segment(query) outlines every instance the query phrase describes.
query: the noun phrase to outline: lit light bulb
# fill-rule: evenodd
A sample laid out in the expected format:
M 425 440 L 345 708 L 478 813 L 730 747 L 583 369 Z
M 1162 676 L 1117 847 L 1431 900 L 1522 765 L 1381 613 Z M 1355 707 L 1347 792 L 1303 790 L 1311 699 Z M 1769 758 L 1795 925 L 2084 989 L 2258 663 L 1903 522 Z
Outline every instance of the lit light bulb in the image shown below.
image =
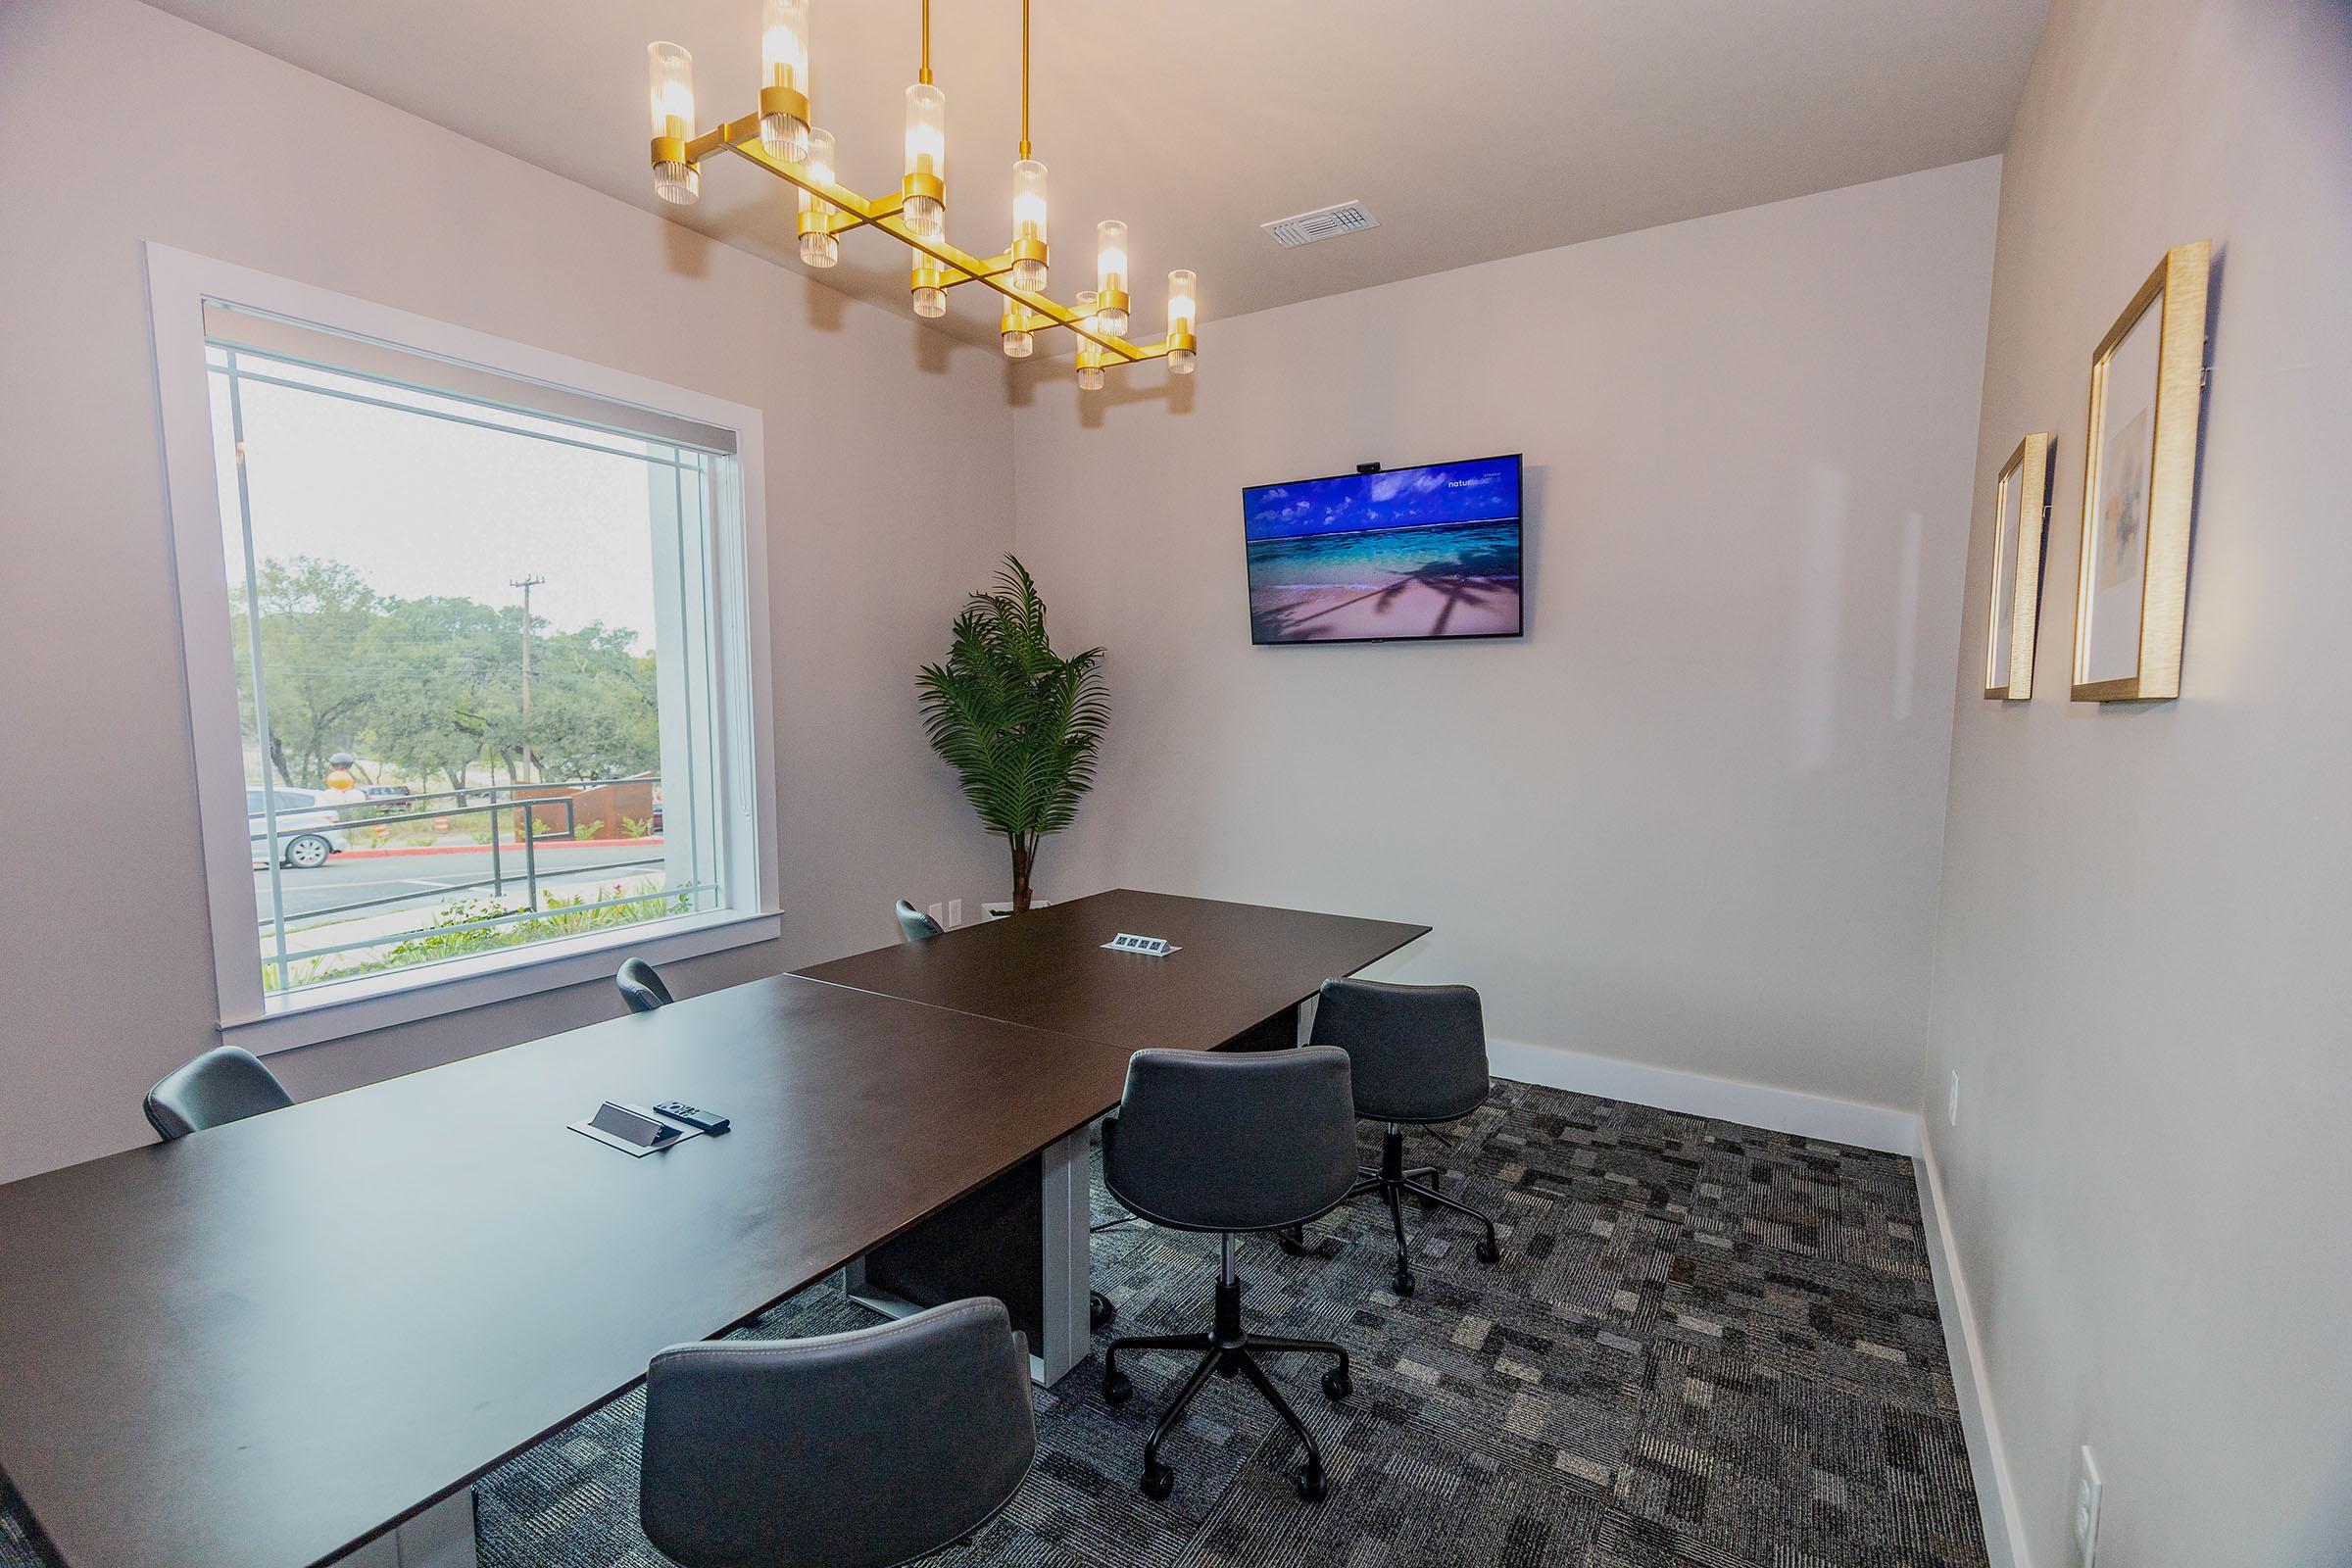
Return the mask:
M 1041 162 L 1027 158 L 1013 165 L 1012 244 L 1013 261 L 1008 274 L 1011 285 L 1032 292 L 1044 293 L 1050 281 L 1046 250 L 1048 234 L 1047 169 Z M 1033 248 L 1035 255 L 1022 254 Z
M 798 193 L 801 233 L 798 241 L 802 263 L 814 268 L 830 268 L 839 261 L 839 238 L 821 228 L 825 220 L 837 211 L 833 204 L 803 190 Z M 829 182 L 834 180 L 835 140 L 831 132 L 811 125 L 807 131 L 808 147 L 806 167 L 810 176 Z
M 676 44 L 658 41 L 649 45 L 650 114 L 655 149 L 654 171 L 657 195 L 676 205 L 692 204 L 699 195 L 699 170 L 684 157 L 684 144 L 695 135 L 695 108 L 691 52 Z
M 1104 220 L 1098 224 L 1098 292 L 1101 302 L 1100 320 L 1102 331 L 1113 336 L 1123 336 L 1129 327 L 1127 297 L 1128 280 L 1127 226 L 1122 220 Z
M 1197 353 L 1194 343 L 1197 317 L 1196 274 L 1188 270 L 1174 270 L 1168 275 L 1167 311 L 1169 351 L 1167 357 L 1171 373 L 1189 374 L 1194 372 Z
M 808 0 L 763 0 L 761 52 L 763 73 L 760 124 L 760 141 L 769 155 L 784 162 L 804 162 L 808 154 Z
M 946 148 L 944 92 L 933 83 L 919 82 L 906 88 L 905 172 L 903 216 L 908 231 L 919 238 L 938 239 L 944 235 Z

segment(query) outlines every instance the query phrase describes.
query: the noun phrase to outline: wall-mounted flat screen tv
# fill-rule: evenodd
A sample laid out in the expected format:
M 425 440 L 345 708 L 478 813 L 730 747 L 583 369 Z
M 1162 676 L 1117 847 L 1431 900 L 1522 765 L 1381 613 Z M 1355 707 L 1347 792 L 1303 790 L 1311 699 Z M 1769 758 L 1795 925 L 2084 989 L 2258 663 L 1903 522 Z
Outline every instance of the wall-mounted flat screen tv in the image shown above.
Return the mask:
M 1513 455 L 1250 487 L 1243 491 L 1252 642 L 1263 644 L 1511 637 L 1522 635 L 1522 463 Z

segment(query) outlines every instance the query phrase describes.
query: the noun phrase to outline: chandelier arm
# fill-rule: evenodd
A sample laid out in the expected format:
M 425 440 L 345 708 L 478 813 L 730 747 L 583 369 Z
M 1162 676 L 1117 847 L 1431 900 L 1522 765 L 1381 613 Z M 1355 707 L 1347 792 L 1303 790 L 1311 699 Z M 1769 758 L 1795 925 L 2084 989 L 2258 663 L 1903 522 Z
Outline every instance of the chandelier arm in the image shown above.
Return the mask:
M 1041 331 L 1062 326 L 1100 347 L 1122 364 L 1166 357 L 1170 346 L 1165 340 L 1141 346 L 1110 333 L 1084 328 L 1085 317 L 1047 296 L 1018 288 L 1009 283 L 1010 252 L 981 258 L 945 241 L 917 237 L 907 227 L 902 214 L 904 192 L 872 200 L 844 185 L 811 177 L 802 165 L 785 162 L 768 153 L 760 139 L 758 113 L 725 123 L 685 143 L 689 161 L 697 162 L 712 152 L 731 151 L 769 173 L 838 209 L 826 219 L 827 233 L 872 225 L 938 265 L 946 274 L 943 287 L 976 280 L 1019 306 L 1037 319 L 1027 329 Z

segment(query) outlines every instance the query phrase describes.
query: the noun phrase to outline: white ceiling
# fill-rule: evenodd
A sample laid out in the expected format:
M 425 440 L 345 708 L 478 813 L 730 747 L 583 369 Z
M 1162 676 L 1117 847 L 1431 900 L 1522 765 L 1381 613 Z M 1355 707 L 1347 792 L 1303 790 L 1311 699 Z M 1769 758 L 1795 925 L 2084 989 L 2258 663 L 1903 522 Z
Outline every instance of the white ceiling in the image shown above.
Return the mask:
M 1956 162 L 2000 150 L 2048 0 L 1034 0 L 1033 140 L 1051 172 L 1055 296 L 1092 284 L 1093 222 L 1107 216 L 1130 222 L 1139 336 L 1156 336 L 1166 269 L 1197 269 L 1202 320 Z M 645 44 L 658 35 L 693 50 L 703 126 L 755 108 L 760 0 L 150 0 L 163 9 L 756 254 L 796 267 L 790 189 L 739 159 L 707 163 L 697 206 L 669 209 L 653 197 L 647 160 Z M 933 9 L 933 67 L 949 101 L 951 238 L 979 254 L 1004 248 L 1017 128 L 1018 0 L 945 0 Z M 904 87 L 916 70 L 916 0 L 811 0 L 814 118 L 839 137 L 841 178 L 871 196 L 896 189 Z M 848 234 L 831 285 L 906 308 L 906 255 L 874 232 Z M 1381 227 L 1307 247 L 1279 249 L 1258 223 L 1351 197 L 1369 206 Z M 962 337 L 994 341 L 997 297 L 966 286 L 945 323 Z

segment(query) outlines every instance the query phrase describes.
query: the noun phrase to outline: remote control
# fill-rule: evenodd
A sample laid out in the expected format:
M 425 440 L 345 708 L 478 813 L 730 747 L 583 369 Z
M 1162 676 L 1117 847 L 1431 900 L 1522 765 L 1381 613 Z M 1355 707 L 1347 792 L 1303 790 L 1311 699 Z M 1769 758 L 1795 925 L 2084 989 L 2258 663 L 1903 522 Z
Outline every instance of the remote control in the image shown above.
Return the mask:
M 731 1125 L 729 1118 L 675 1101 L 658 1103 L 654 1108 L 663 1115 L 695 1127 L 711 1136 L 715 1136 L 725 1133 Z

